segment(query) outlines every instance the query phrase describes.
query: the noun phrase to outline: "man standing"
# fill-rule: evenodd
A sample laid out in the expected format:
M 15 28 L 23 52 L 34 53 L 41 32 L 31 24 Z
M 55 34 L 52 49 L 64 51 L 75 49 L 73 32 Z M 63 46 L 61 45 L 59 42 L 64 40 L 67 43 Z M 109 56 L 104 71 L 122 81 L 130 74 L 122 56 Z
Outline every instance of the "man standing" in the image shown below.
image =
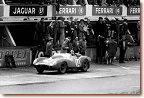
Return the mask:
M 41 46 L 42 48 L 42 42 L 45 37 L 46 31 L 46 24 L 44 22 L 44 18 L 40 18 L 42 19 L 37 23 L 35 29 L 36 27 L 36 33 L 35 31 L 34 39 L 36 42 L 35 41 L 36 44 Z
M 103 18 L 101 17 L 99 17 L 99 19 L 96 25 L 96 29 L 97 27 L 96 31 L 97 43 L 98 43 L 97 46 L 97 60 L 96 58 L 97 61 L 96 62 L 102 63 L 103 62 L 103 58 L 105 55 L 106 50 L 106 46 L 104 40 L 105 42 L 105 36 L 106 28 L 106 24 L 103 23 Z
M 137 37 L 138 45 L 140 45 L 140 21 L 138 21 L 137 26 Z
M 73 17 L 70 17 L 70 25 L 69 23 L 70 27 L 70 33 L 71 37 L 70 35 L 72 42 L 77 36 L 77 32 L 75 26 L 75 22 L 73 21 Z
M 50 37 L 54 37 L 54 32 L 53 31 L 54 27 L 53 29 L 54 23 L 54 21 L 50 21 L 52 22 L 47 26 L 47 36 Z
M 94 32 L 92 28 L 92 26 L 90 22 L 90 19 L 86 18 L 85 17 L 86 21 L 87 30 L 86 35 L 86 40 L 89 44 L 91 42 L 94 34 Z
M 120 39 L 119 42 L 120 52 L 119 59 L 119 63 L 124 63 L 124 59 L 127 47 L 127 44 L 126 35 L 128 32 L 128 23 L 126 21 L 128 20 L 126 19 L 125 18 L 121 28 L 121 33 L 119 35 Z
M 79 53 L 83 55 L 85 55 L 87 46 L 87 40 L 86 42 L 85 37 L 83 37 L 83 38 L 79 40 Z
M 78 32 L 79 30 L 78 35 L 80 41 L 81 38 L 82 40 L 84 36 L 85 38 L 85 33 L 86 33 L 84 29 L 85 28 L 86 28 L 85 22 L 84 19 L 81 19 L 79 24 L 78 25 Z
M 74 53 L 79 53 L 79 41 L 77 36 L 73 41 L 73 49 Z
M 53 38 L 49 37 L 47 41 L 46 46 L 45 56 L 47 57 L 51 57 L 52 55 L 53 43 Z
M 54 46 L 55 48 L 58 44 L 59 34 L 59 25 L 60 25 L 58 20 L 55 18 L 55 21 L 53 23 L 53 37 L 54 39 L 53 40 Z
M 66 19 L 63 17 L 59 17 L 59 31 L 60 35 L 59 40 L 59 44 L 61 47 L 63 43 L 65 38 L 65 26 L 66 28 L 64 20 Z

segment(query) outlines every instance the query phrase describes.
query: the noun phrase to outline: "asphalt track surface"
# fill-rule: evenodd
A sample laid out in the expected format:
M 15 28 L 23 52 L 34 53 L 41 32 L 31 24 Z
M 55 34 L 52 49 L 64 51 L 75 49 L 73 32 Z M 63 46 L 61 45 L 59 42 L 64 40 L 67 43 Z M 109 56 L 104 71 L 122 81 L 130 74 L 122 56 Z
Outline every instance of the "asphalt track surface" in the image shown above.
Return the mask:
M 15 69 L 1 68 L 0 71 L 0 93 L 3 94 L 139 94 L 140 92 L 140 62 L 138 61 L 132 61 L 122 64 L 116 63 L 116 62 L 112 65 L 106 65 L 102 64 L 102 65 L 91 63 L 91 68 L 87 71 L 89 72 L 76 72 L 78 71 L 70 72 L 61 75 L 54 71 L 53 72 L 47 71 L 46 71 L 42 74 L 37 74 L 35 68 L 31 67 L 20 67 Z

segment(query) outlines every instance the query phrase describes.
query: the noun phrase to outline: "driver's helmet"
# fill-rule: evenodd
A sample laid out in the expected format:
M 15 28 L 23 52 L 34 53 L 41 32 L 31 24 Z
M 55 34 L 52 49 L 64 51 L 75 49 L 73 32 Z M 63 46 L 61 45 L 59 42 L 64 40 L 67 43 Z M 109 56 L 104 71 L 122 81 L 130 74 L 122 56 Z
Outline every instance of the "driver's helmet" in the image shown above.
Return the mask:
M 70 54 L 73 55 L 75 54 L 73 49 L 72 51 L 71 49 Z

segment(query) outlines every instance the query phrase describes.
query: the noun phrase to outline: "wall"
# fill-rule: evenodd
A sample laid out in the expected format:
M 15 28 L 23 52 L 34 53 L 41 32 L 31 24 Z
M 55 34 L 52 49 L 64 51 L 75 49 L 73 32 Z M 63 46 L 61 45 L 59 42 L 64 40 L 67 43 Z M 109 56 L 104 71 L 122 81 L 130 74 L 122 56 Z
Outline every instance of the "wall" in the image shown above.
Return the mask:
M 130 46 L 132 47 L 128 47 L 125 55 L 125 59 L 128 60 L 136 60 L 140 59 L 140 46 Z M 90 57 L 92 60 L 93 61 L 95 62 L 96 58 L 96 48 L 88 48 L 86 51 L 86 55 Z M 119 57 L 119 48 L 117 48 L 116 58 L 118 61 Z
M 13 55 L 15 62 L 16 66 L 18 67 L 23 66 L 30 66 L 31 62 L 31 55 L 32 57 L 31 50 L 29 48 L 25 47 L 1 47 L 0 50 L 0 67 L 5 67 L 5 60 L 4 59 L 5 55 Z

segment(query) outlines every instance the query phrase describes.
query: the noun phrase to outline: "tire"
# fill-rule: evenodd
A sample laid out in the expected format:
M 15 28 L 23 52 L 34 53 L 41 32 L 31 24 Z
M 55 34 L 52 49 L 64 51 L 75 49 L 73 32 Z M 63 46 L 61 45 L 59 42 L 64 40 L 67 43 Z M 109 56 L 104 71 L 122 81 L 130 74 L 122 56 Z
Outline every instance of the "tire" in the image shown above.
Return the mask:
M 67 64 L 68 63 L 64 62 L 60 65 L 60 69 L 59 67 L 58 71 L 60 74 L 64 74 L 67 70 Z
M 89 69 L 90 65 L 88 60 L 86 59 L 82 62 L 82 66 L 81 71 L 84 72 L 85 72 Z
M 37 66 L 36 69 L 38 73 L 38 74 L 42 74 L 44 70 L 43 67 L 39 66 Z

